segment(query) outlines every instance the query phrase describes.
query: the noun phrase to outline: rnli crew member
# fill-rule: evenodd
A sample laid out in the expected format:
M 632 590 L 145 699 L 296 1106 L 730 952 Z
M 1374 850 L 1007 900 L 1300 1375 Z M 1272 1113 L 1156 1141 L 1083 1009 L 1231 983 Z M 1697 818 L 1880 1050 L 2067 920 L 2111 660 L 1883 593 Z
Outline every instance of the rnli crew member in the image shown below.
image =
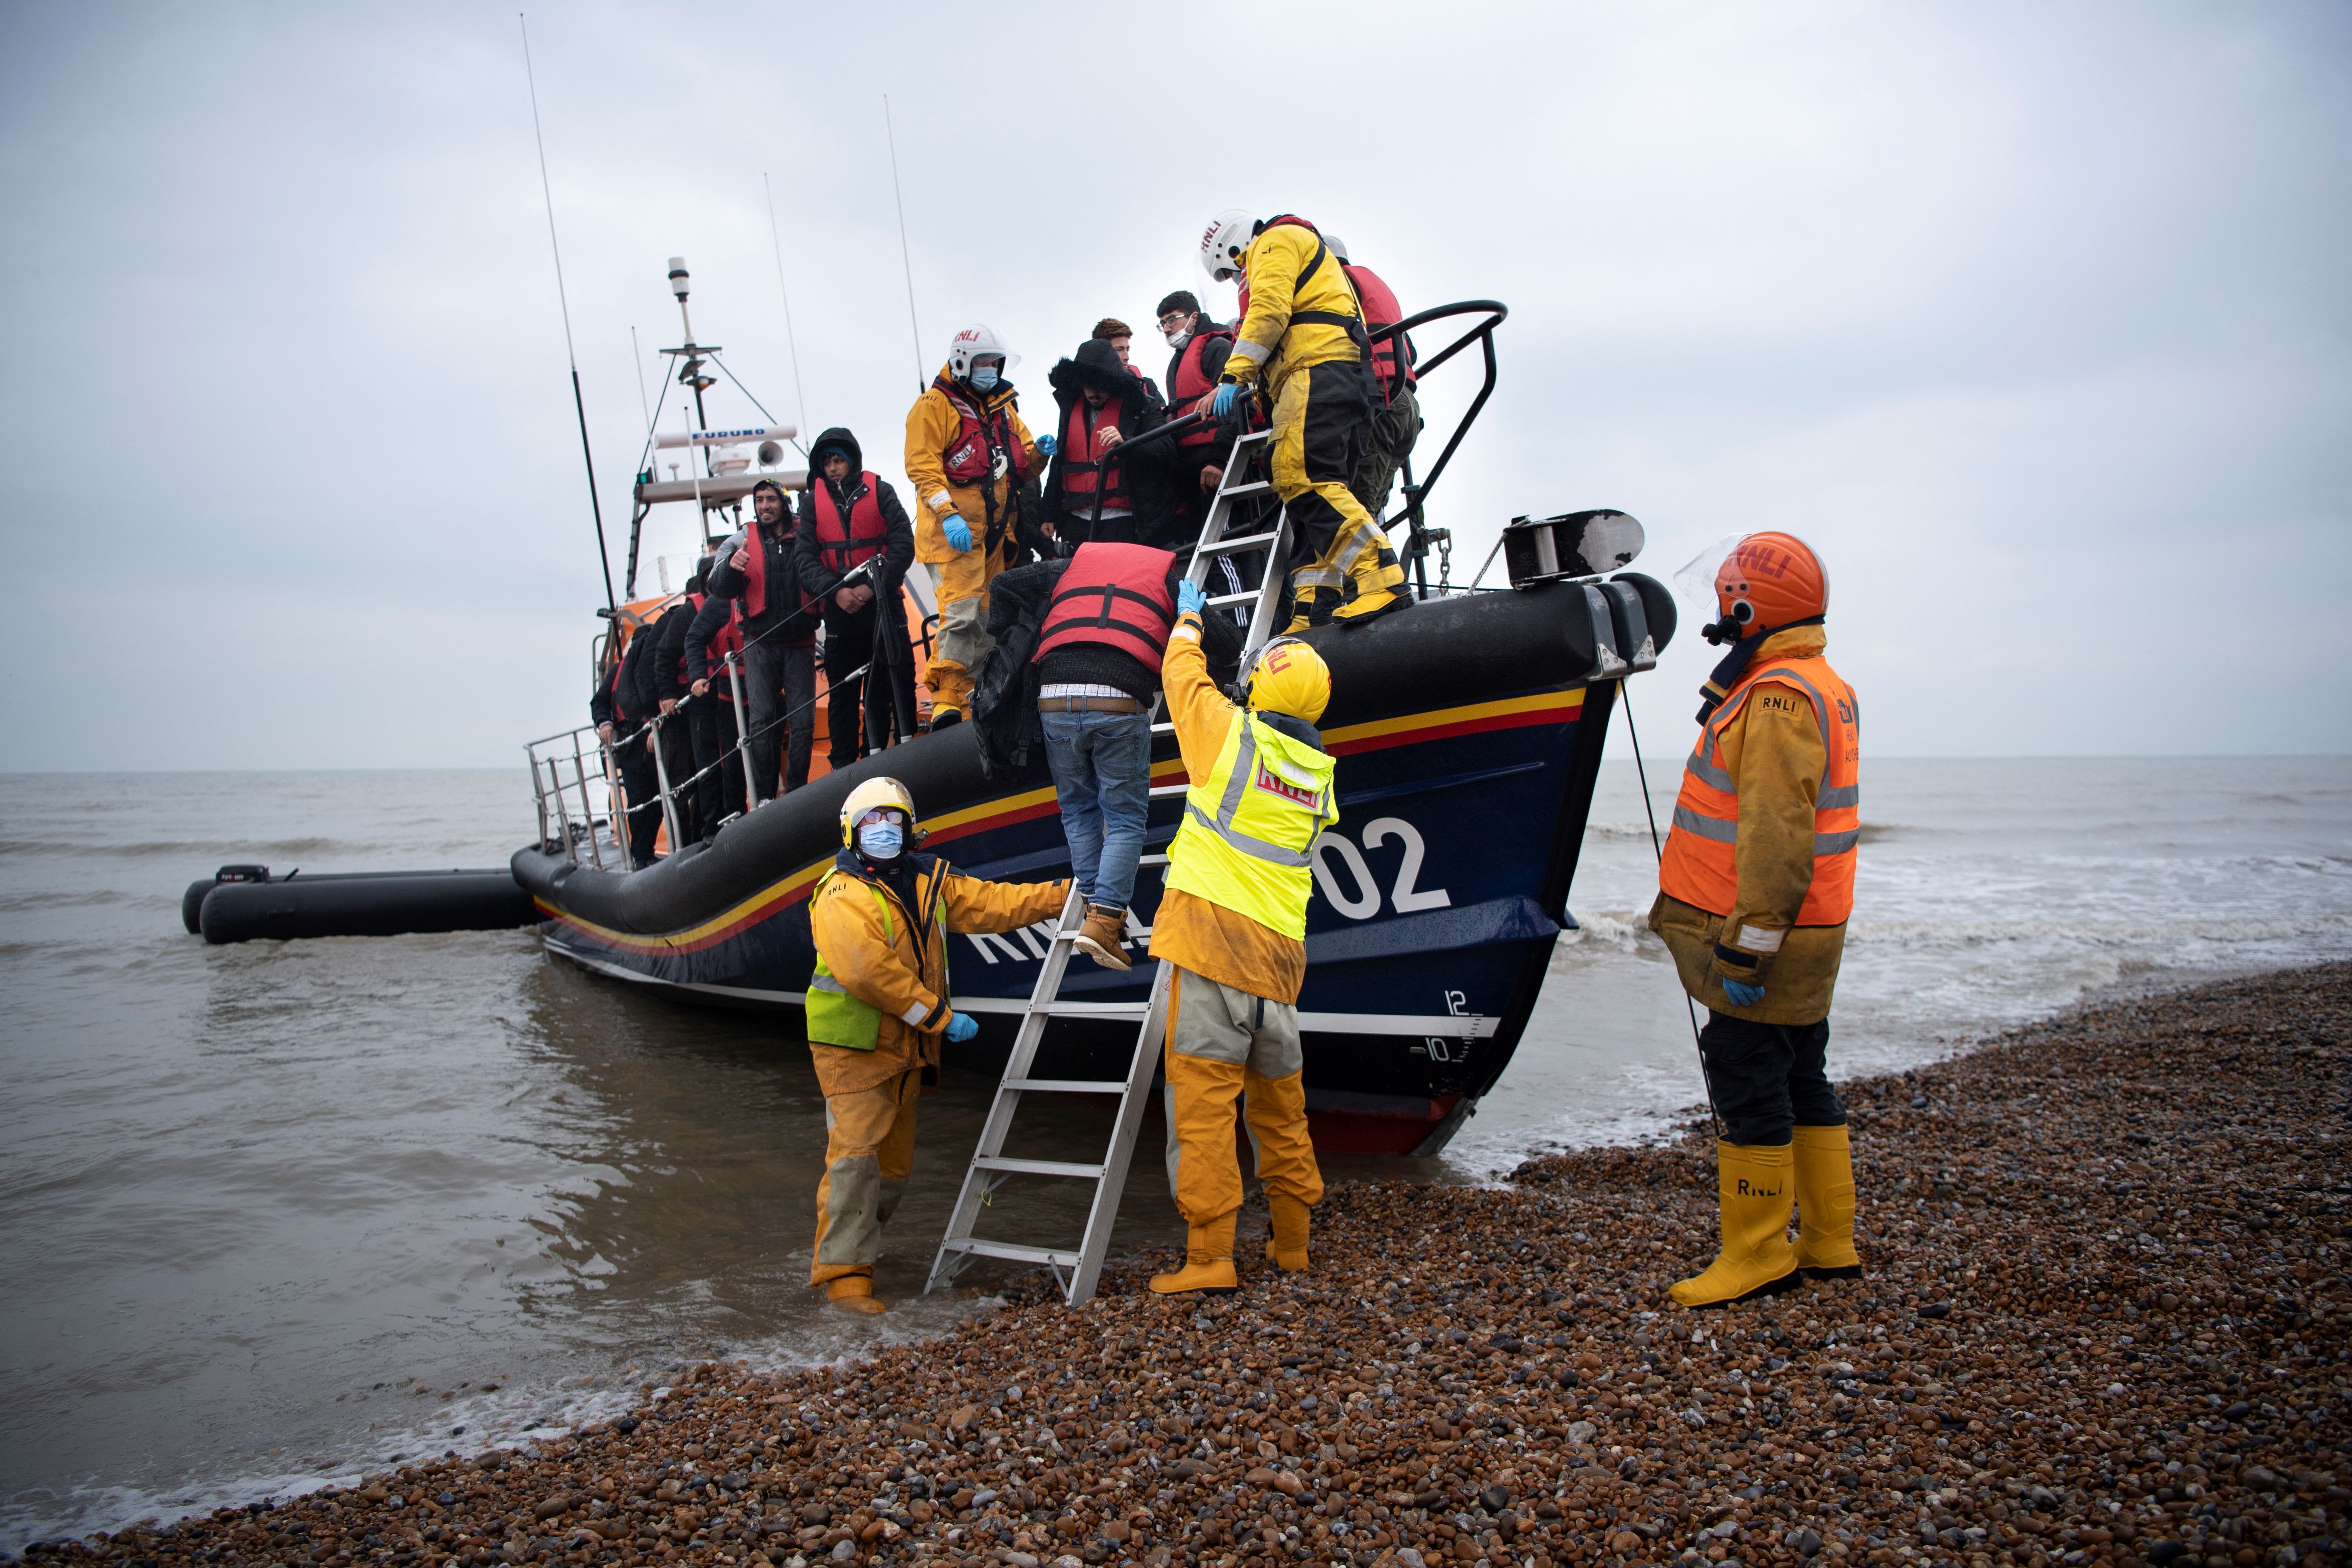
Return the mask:
M 1824 658 L 1827 574 L 1814 551 L 1791 534 L 1764 531 L 1740 540 L 1713 577 L 1723 619 L 1704 630 L 1708 641 L 1732 644 L 1704 690 L 1700 736 L 1685 768 L 1649 923 L 1672 951 L 1685 989 L 1709 1010 L 1699 1049 L 1719 1131 L 1720 1253 L 1706 1271 L 1670 1288 L 1675 1300 L 1692 1308 L 1710 1307 L 1793 1288 L 1801 1273 L 1825 1279 L 1862 1273 L 1853 1237 L 1855 1200 L 1845 1110 L 1825 1076 L 1828 1018 L 1852 903 L 1859 828 L 1857 698 Z M 1785 1236 L 1792 1198 L 1800 1213 L 1800 1238 L 1793 1249 Z
M 741 664 L 741 638 L 731 601 L 707 592 L 707 584 L 702 602 L 686 634 L 685 655 L 691 695 L 698 700 L 688 706 L 697 771 L 709 773 L 703 782 L 706 837 L 716 833 L 719 821 L 747 810 L 743 770 L 732 754 L 742 731 L 737 699 L 739 690 L 747 690 Z M 732 652 L 738 660 L 731 678 L 725 659 Z
M 1373 416 L 1364 457 L 1351 482 L 1350 490 L 1374 519 L 1384 516 L 1396 474 L 1412 451 L 1423 426 L 1417 403 L 1412 346 L 1408 338 L 1401 336 L 1373 342 L 1371 362 L 1375 379 Z M 1325 235 L 1326 243 L 1341 262 L 1364 310 L 1368 335 L 1405 319 L 1392 290 L 1377 274 L 1350 261 L 1346 245 L 1339 237 Z
M 1404 606 L 1402 571 L 1381 531 L 1349 489 L 1368 444 L 1371 411 L 1362 311 L 1342 266 L 1310 223 L 1288 215 L 1256 223 L 1236 208 L 1213 218 L 1204 237 L 1201 260 L 1214 282 L 1239 277 L 1244 311 L 1212 405 L 1221 419 L 1261 376 L 1273 403 L 1272 481 L 1297 531 L 1294 558 L 1307 563 L 1293 572 L 1294 632 L 1334 619 L 1354 624 Z M 1343 604 L 1343 590 L 1351 585 L 1355 595 Z
M 1089 540 L 1160 544 L 1170 522 L 1162 473 L 1150 450 L 1132 465 L 1116 454 L 1124 442 L 1162 426 L 1168 416 L 1145 381 L 1119 361 L 1109 342 L 1097 336 L 1079 345 L 1074 356 L 1058 362 L 1048 375 L 1057 404 L 1056 448 L 1043 492 L 1046 531 L 1066 551 Z M 1101 490 L 1099 527 L 1095 521 L 1098 485 Z
M 992 329 L 976 323 L 959 331 L 951 342 L 948 362 L 910 410 L 906 422 L 905 468 L 917 495 L 916 556 L 929 574 L 936 591 L 941 625 L 928 679 L 933 696 L 932 729 L 960 722 L 966 716 L 974 671 L 991 646 L 985 628 L 989 583 L 1008 562 L 1019 492 L 1055 448 L 1052 437 L 1033 440 L 1018 412 L 1016 392 L 1006 376 L 1019 356 L 1007 354 Z
M 740 632 L 755 784 L 762 803 L 775 795 L 782 752 L 785 790 L 798 789 L 807 783 L 814 725 L 815 604 L 803 590 L 797 577 L 793 517 L 779 484 L 762 479 L 751 492 L 755 518 L 743 544 L 712 570 L 709 591 L 736 601 L 736 621 Z
M 1171 1186 L 1189 1228 L 1185 1266 L 1151 1280 L 1155 1293 L 1234 1289 L 1234 1241 L 1243 1191 L 1235 1148 L 1234 1101 L 1242 1097 L 1273 1219 L 1266 1257 L 1289 1272 L 1307 1268 L 1308 1210 L 1324 1191 L 1307 1124 L 1297 1001 L 1303 978 L 1311 842 L 1337 816 L 1333 763 L 1314 726 L 1330 699 L 1330 671 L 1308 644 L 1285 636 L 1265 645 L 1241 672 L 1242 708 L 1226 700 L 1208 675 L 1202 644 L 1204 593 L 1188 580 L 1179 586 L 1180 620 L 1164 654 L 1162 684 L 1191 784 L 1149 951 L 1173 968 L 1165 1047 Z
M 862 450 L 851 431 L 835 426 L 824 432 L 809 450 L 812 480 L 800 500 L 796 556 L 800 584 L 823 604 L 830 737 L 829 763 L 836 771 L 887 743 L 896 719 L 902 740 L 912 728 L 915 707 L 912 658 L 899 586 L 916 554 L 912 526 L 891 485 L 862 466 Z M 853 584 L 842 582 L 848 572 L 878 560 L 871 574 Z M 883 666 L 880 679 L 854 676 L 872 663 Z M 863 723 L 859 721 L 861 690 L 865 698 Z
M 946 944 L 949 933 L 1000 933 L 1058 915 L 1069 885 L 992 883 L 960 875 L 936 856 L 921 855 L 912 797 L 898 780 L 878 776 L 853 788 L 840 809 L 842 849 L 810 897 L 811 924 L 818 957 L 805 1004 L 807 1033 L 827 1111 L 826 1170 L 817 1191 L 815 1250 L 810 1280 L 846 1310 L 872 1313 L 886 1310 L 871 1286 L 881 1226 L 889 1218 L 910 1174 L 919 1091 L 937 1085 L 941 1037 L 962 1043 L 977 1034 L 977 1022 L 950 1006 Z

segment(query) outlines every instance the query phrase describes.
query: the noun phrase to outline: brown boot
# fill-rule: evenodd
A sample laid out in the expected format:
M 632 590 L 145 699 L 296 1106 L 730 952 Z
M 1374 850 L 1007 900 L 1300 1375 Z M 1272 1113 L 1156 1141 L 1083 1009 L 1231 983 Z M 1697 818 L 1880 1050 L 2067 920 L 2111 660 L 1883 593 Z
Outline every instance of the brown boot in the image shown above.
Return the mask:
M 1308 1268 L 1309 1207 L 1293 1196 L 1277 1194 L 1269 1196 L 1273 1232 L 1266 1245 L 1265 1257 L 1286 1272 L 1303 1272 Z
M 1238 1209 L 1204 1225 L 1190 1226 L 1185 1267 L 1178 1270 L 1155 1276 L 1150 1283 L 1153 1292 L 1164 1295 L 1194 1292 L 1221 1295 L 1233 1294 L 1238 1288 L 1238 1279 L 1232 1258 L 1238 1216 Z
M 1107 967 L 1127 972 L 1132 967 L 1124 951 L 1125 934 L 1125 911 L 1089 903 L 1087 915 L 1073 942 L 1079 950 Z
M 837 1277 L 828 1282 L 826 1288 L 829 1302 L 836 1309 L 862 1315 L 878 1314 L 887 1310 L 887 1304 L 874 1296 L 871 1278 L 864 1274 Z

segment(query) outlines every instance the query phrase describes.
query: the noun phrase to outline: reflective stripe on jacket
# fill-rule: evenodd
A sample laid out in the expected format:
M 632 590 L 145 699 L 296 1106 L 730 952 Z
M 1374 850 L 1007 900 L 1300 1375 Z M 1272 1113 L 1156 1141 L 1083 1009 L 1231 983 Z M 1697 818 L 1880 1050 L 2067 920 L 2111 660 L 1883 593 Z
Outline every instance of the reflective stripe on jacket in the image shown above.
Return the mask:
M 1318 744 L 1283 733 L 1255 713 L 1236 710 L 1213 770 L 1189 788 L 1182 824 L 1171 848 L 1167 887 L 1192 893 L 1294 939 L 1303 940 L 1312 880 L 1308 847 L 1326 825 L 1338 819 L 1333 786 L 1335 760 Z
M 1171 551 L 1133 544 L 1089 542 L 1081 544 L 1060 577 L 1040 628 L 1040 640 L 1033 662 L 1042 662 L 1050 651 L 1074 643 L 1099 643 L 1130 655 L 1156 673 L 1161 668 L 1167 639 L 1176 621 L 1176 608 L 1166 580 L 1176 558 Z
M 1792 923 L 1801 926 L 1842 925 L 1851 915 L 1859 831 L 1858 702 L 1852 689 L 1822 658 L 1769 658 L 1747 673 L 1704 727 L 1686 766 L 1660 870 L 1660 889 L 1674 899 L 1720 916 L 1732 912 L 1738 894 L 1737 855 L 1740 819 L 1738 779 L 1725 767 L 1720 737 L 1763 685 L 1776 684 L 1805 693 L 1820 727 L 1826 761 L 1814 795 L 1812 879 Z

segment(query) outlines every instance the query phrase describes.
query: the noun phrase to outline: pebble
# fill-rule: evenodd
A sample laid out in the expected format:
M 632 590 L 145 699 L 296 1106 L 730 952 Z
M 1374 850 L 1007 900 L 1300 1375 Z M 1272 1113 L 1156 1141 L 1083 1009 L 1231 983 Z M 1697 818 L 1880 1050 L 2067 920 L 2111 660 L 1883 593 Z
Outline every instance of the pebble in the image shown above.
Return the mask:
M 1318 1211 L 1309 1274 L 1247 1268 L 1237 1297 L 1162 1301 L 1143 1289 L 1171 1251 L 1122 1260 L 1076 1310 L 1034 1277 L 991 1281 L 1008 1304 L 928 1343 L 875 1345 L 867 1361 L 773 1374 L 717 1361 L 689 1367 L 630 1416 L 507 1452 L 446 1456 L 301 1498 L 27 1549 L 28 1559 L 167 1568 L 239 1564 L 807 1568 L 813 1563 L 1265 1565 L 1768 1568 L 2326 1568 L 2345 1559 L 2351 1299 L 2344 1279 L 2352 965 L 2335 964 L 2092 1008 L 1992 1038 L 1965 1057 L 1910 1073 L 1848 1082 L 1867 1276 L 1701 1315 L 1673 1307 L 1664 1288 L 1713 1256 L 1716 1210 L 1711 1135 L 1701 1122 L 1673 1147 L 1591 1150 L 1530 1160 L 1495 1191 L 1381 1182 L 1335 1185 Z

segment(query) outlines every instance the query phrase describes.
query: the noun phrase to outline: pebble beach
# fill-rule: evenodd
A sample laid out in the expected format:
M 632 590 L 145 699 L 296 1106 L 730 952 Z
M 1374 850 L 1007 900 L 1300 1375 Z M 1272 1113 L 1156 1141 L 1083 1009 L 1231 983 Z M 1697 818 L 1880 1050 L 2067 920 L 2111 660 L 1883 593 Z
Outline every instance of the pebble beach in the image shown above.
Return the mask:
M 1842 1083 L 1853 1118 L 1864 1277 L 1699 1314 L 1674 1307 L 1664 1289 L 1712 1258 L 1716 1205 L 1711 1136 L 1702 1115 L 1676 1142 L 1544 1156 L 1483 1190 L 1374 1181 L 1335 1185 L 1318 1211 L 1310 1273 L 1245 1264 L 1239 1295 L 1159 1300 L 1143 1288 L 1168 1251 L 1119 1259 L 1093 1301 L 1073 1310 L 1036 1277 L 992 1280 L 975 1315 L 947 1337 L 782 1374 L 721 1361 L 682 1367 L 625 1416 L 514 1450 L 448 1454 L 308 1495 L 26 1548 L 27 1560 L 125 1563 L 488 1564 L 1136 1563 L 1566 1564 L 2014 1564 L 2021 1568 L 2326 1568 L 2347 1555 L 2347 1395 L 2352 1393 L 2347 1159 L 2352 965 L 2332 964 L 2085 1008 L 1917 1071 Z M 1265 1214 L 1244 1211 L 1244 1259 L 1260 1250 Z

